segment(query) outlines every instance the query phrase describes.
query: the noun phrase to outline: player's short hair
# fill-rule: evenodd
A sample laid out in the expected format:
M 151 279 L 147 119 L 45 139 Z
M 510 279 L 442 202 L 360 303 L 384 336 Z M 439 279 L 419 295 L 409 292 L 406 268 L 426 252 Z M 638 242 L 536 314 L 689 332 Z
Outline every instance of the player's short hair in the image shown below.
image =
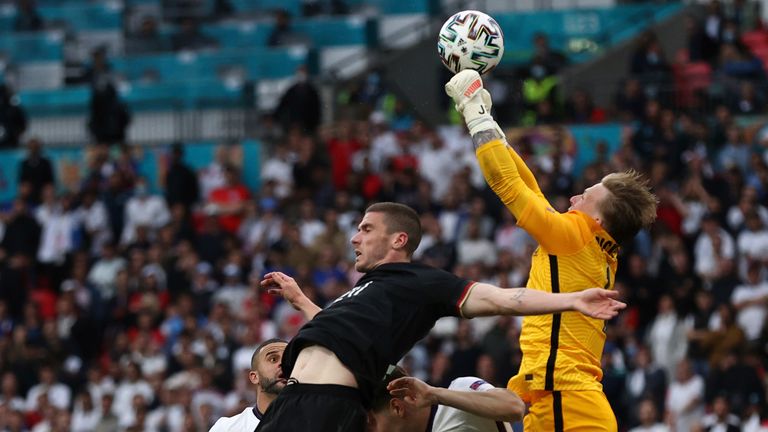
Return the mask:
M 612 173 L 605 176 L 601 182 L 610 193 L 598 204 L 598 208 L 603 218 L 603 227 L 620 245 L 633 239 L 640 229 L 648 227 L 655 221 L 658 199 L 651 191 L 647 181 L 641 174 L 634 170 L 629 170 L 624 172 Z
M 376 386 L 370 408 L 374 412 L 378 412 L 386 408 L 389 404 L 389 402 L 392 398 L 388 389 L 387 388 L 388 384 L 396 379 L 409 376 L 405 370 L 401 367 L 396 365 L 390 365 L 386 375 Z
M 416 211 L 409 207 L 403 204 L 391 202 L 382 202 L 373 204 L 367 208 L 365 213 L 377 212 L 386 214 L 385 220 L 389 233 L 404 232 L 408 235 L 408 240 L 405 246 L 408 257 L 412 255 L 419 245 L 422 237 L 422 231 L 420 219 Z
M 275 343 L 289 343 L 281 338 L 271 338 L 262 342 L 256 349 L 252 355 L 251 362 L 251 370 L 256 370 L 256 362 L 258 354 L 262 349 L 268 345 Z

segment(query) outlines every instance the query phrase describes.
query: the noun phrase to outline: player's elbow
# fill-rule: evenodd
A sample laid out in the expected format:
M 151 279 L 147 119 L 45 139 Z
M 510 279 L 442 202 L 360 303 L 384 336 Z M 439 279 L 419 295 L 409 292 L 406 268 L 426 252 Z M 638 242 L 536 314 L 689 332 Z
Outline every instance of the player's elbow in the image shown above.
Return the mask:
M 507 390 L 508 396 L 504 398 L 508 400 L 504 403 L 505 408 L 502 418 L 497 419 L 501 421 L 514 423 L 522 420 L 525 413 L 525 403 L 514 393 Z

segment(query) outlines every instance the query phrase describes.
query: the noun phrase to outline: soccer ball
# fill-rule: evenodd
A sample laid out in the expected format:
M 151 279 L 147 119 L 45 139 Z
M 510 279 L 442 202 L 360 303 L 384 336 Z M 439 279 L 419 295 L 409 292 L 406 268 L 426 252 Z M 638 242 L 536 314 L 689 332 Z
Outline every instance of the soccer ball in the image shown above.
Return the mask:
M 473 69 L 482 74 L 490 71 L 497 66 L 503 55 L 504 47 L 502 30 L 496 21 L 485 13 L 473 10 L 466 10 L 457 13 L 450 17 L 443 25 L 439 33 L 437 47 L 440 58 L 443 64 L 454 73 L 467 69 Z

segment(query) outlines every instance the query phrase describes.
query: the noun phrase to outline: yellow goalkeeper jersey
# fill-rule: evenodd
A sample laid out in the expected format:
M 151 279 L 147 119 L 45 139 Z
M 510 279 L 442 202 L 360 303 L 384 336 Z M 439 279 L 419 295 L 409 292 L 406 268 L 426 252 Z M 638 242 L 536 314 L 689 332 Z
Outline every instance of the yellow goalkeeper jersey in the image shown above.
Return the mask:
M 534 252 L 527 288 L 556 293 L 574 292 L 593 287 L 612 288 L 616 272 L 618 247 L 609 234 L 591 217 L 578 211 L 563 213 L 556 212 L 541 192 L 533 175 L 518 154 L 500 139 L 481 146 L 477 151 L 478 160 L 488 183 L 517 219 L 517 223 L 539 242 L 539 246 Z M 533 391 L 580 390 L 602 390 L 601 356 L 605 341 L 604 321 L 591 318 L 577 312 L 567 312 L 560 314 L 524 317 L 520 342 L 523 356 L 519 374 L 511 379 L 508 386 L 523 397 Z

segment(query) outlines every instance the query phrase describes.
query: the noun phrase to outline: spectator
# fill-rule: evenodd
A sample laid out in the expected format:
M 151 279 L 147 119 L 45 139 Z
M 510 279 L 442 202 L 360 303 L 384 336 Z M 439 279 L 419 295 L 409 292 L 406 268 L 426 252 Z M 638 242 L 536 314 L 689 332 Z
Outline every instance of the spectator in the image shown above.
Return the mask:
M 21 107 L 17 98 L 6 84 L 0 84 L 0 149 L 5 148 L 14 148 L 18 146 L 20 138 L 26 130 L 27 126 L 27 116 L 25 110 Z
M 130 55 L 155 53 L 169 51 L 171 50 L 170 40 L 161 35 L 158 28 L 158 23 L 155 17 L 148 15 L 142 18 L 137 32 L 126 38 L 125 45 L 125 52 Z
M 174 51 L 192 50 L 193 51 L 211 48 L 215 48 L 219 45 L 217 41 L 203 32 L 200 28 L 198 21 L 189 17 L 182 20 L 179 31 L 171 37 L 171 46 Z
M 495 245 L 488 238 L 481 236 L 480 223 L 477 219 L 470 219 L 467 224 L 467 234 L 465 238 L 460 238 L 457 243 L 457 255 L 459 264 L 466 265 L 479 264 L 489 266 L 495 265 L 497 261 L 497 251 Z M 461 375 L 467 375 L 468 373 L 458 374 Z
M 706 331 L 698 332 L 690 337 L 693 340 L 697 340 L 708 355 L 708 359 L 710 367 L 714 367 L 718 365 L 723 357 L 727 356 L 730 351 L 735 349 L 740 346 L 746 341 L 744 333 L 735 321 L 733 309 L 729 304 L 721 304 L 717 309 L 717 316 L 719 319 L 719 324 L 716 328 Z
M 180 143 L 174 143 L 171 148 L 169 164 L 165 180 L 166 201 L 169 207 L 173 207 L 175 204 L 179 203 L 183 205 L 186 211 L 191 210 L 192 206 L 198 201 L 200 194 L 198 179 L 195 173 L 184 161 L 184 146 Z
M 637 350 L 634 360 L 634 368 L 627 374 L 626 389 L 627 405 L 633 409 L 633 414 L 632 418 L 636 418 L 644 427 L 649 427 L 658 420 L 657 413 L 664 411 L 664 399 L 666 395 L 667 381 L 666 371 L 653 363 L 649 349 L 642 344 Z M 645 406 L 646 402 L 651 402 L 654 408 L 652 417 Z
M 211 191 L 206 204 L 205 211 L 217 216 L 222 229 L 228 233 L 237 233 L 245 213 L 245 206 L 250 197 L 250 193 L 247 188 L 243 185 L 236 168 L 231 165 L 224 166 L 225 183 L 224 185 Z
M 82 227 L 84 238 L 84 247 L 87 247 L 95 257 L 101 249 L 103 244 L 111 240 L 111 231 L 106 207 L 103 202 L 97 199 L 95 192 L 89 190 L 82 194 L 81 204 L 78 208 L 78 216 L 82 223 Z
M 664 99 L 666 87 L 669 82 L 670 74 L 671 70 L 659 41 L 655 34 L 651 33 L 646 33 L 641 37 L 641 41 L 639 46 L 634 53 L 631 60 L 630 71 L 633 76 L 638 78 L 644 87 L 645 94 L 653 98 L 659 98 Z
M 118 273 L 126 267 L 126 260 L 117 254 L 116 244 L 112 242 L 108 242 L 103 245 L 99 257 L 92 266 L 88 275 L 88 281 L 94 285 L 98 290 L 100 295 L 104 301 L 110 301 L 116 294 L 117 277 Z
M 154 392 L 148 382 L 143 379 L 137 363 L 128 361 L 122 368 L 124 374 L 123 380 L 118 383 L 115 389 L 114 398 L 114 403 L 112 407 L 112 411 L 118 418 L 118 423 L 123 425 L 132 423 L 134 397 L 138 395 L 142 397 L 144 401 L 151 403 L 154 396 Z
M 32 205 L 40 204 L 41 193 L 44 187 L 48 185 L 53 185 L 55 180 L 53 168 L 49 159 L 42 154 L 42 143 L 40 139 L 35 137 L 28 140 L 27 143 L 28 150 L 27 157 L 20 163 L 18 179 L 20 186 L 20 191 L 29 190 L 28 194 L 25 198 Z
M 580 124 L 585 123 L 602 123 L 606 121 L 606 115 L 605 111 L 595 105 L 590 94 L 585 89 L 575 89 L 565 102 L 565 121 L 567 122 Z
M 523 82 L 523 101 L 526 111 L 523 117 L 522 124 L 528 126 L 545 123 L 550 120 L 554 120 L 559 110 L 559 79 L 553 71 L 549 70 L 544 60 L 537 57 L 533 61 L 529 67 L 528 75 Z
M 113 76 L 112 67 L 108 59 L 107 45 L 100 45 L 91 51 L 91 62 L 84 68 L 82 76 L 76 80 L 76 84 L 87 84 L 93 87 L 98 87 L 102 88 L 108 83 L 113 83 Z
M 707 378 L 705 395 L 708 403 L 712 404 L 716 403 L 717 398 L 723 396 L 733 412 L 741 413 L 752 403 L 765 403 L 765 383 L 761 380 L 759 371 L 762 367 L 759 360 L 752 360 L 751 364 L 744 360 L 743 356 L 734 349 L 721 358 L 719 363 L 711 368 Z
M 746 279 L 742 285 L 737 286 L 734 290 L 730 301 L 737 312 L 736 321 L 746 335 L 748 341 L 754 343 L 759 339 L 761 331 L 765 323 L 766 315 L 768 312 L 768 284 L 765 280 L 763 266 L 754 261 L 748 266 Z
M 158 195 L 150 193 L 149 186 L 144 179 L 139 179 L 133 192 L 133 196 L 128 200 L 125 206 L 125 225 L 120 240 L 121 245 L 129 245 L 138 239 L 137 232 L 141 226 L 149 230 L 150 235 L 154 236 L 160 228 L 169 222 L 170 218 L 170 212 L 164 199 Z
M 0 381 L 0 406 L 6 407 L 9 411 L 14 410 L 22 411 L 25 410 L 26 403 L 19 392 L 17 377 L 11 372 L 9 371 L 2 374 L 2 381 Z
M 319 94 L 314 84 L 309 81 L 308 71 L 306 66 L 302 65 L 297 69 L 294 82 L 281 97 L 278 105 L 275 111 L 274 115 L 285 131 L 295 127 L 306 133 L 314 133 L 320 123 L 321 117 L 321 106 Z
M 649 399 L 645 399 L 640 402 L 638 409 L 639 413 L 640 425 L 637 426 L 629 430 L 629 432 L 669 432 L 670 430 L 668 426 L 658 421 L 658 413 L 655 402 Z
M 708 47 L 705 53 L 705 60 L 711 61 L 714 57 L 707 56 L 707 54 L 716 53 L 722 42 L 722 34 L 725 21 L 722 12 L 721 4 L 719 0 L 710 0 L 706 7 L 706 14 L 703 21 L 703 27 L 706 46 Z
M 87 391 L 83 391 L 77 395 L 74 405 L 71 422 L 71 432 L 89 432 L 94 430 L 97 426 L 101 418 L 101 414 L 93 402 L 92 395 Z
M 51 185 L 43 193 L 43 203 L 35 212 L 36 218 L 42 229 L 37 257 L 40 263 L 49 266 L 49 270 L 57 272 L 57 276 L 54 277 L 54 281 L 61 282 L 60 273 L 64 270 L 64 265 L 69 253 L 77 247 L 75 235 L 79 227 L 79 221 L 75 212 L 73 197 L 65 193 L 58 196 Z M 54 286 L 59 286 L 56 282 Z
M 6 231 L 0 243 L 0 291 L 0 299 L 5 300 L 11 316 L 20 318 L 22 309 L 29 293 L 23 288 L 29 286 L 26 271 L 29 267 L 30 260 L 34 260 L 40 245 L 41 227 L 34 216 L 29 213 L 26 202 L 18 198 L 13 203 L 13 207 L 5 222 Z
M 563 54 L 555 49 L 551 48 L 548 36 L 544 33 L 538 32 L 533 35 L 533 42 L 534 48 L 533 55 L 534 59 L 538 59 L 541 63 L 551 74 L 556 75 L 569 64 L 568 58 Z
M 721 269 L 720 264 L 720 260 L 733 260 L 735 256 L 735 245 L 732 236 L 720 226 L 715 216 L 711 214 L 706 214 L 702 222 L 702 232 L 698 237 L 694 246 L 695 263 L 694 268 L 696 274 L 706 281 L 711 281 L 720 274 Z
M 110 144 L 121 143 L 125 141 L 127 129 L 131 121 L 131 116 L 127 106 L 121 101 L 114 85 L 108 82 L 98 81 L 92 89 L 91 98 L 89 108 L 88 128 L 94 140 L 99 143 Z
M 704 380 L 699 376 L 693 373 L 692 366 L 688 360 L 684 359 L 677 364 L 675 380 L 671 384 L 667 393 L 666 406 L 668 418 L 673 430 L 678 431 L 690 431 L 703 415 L 704 411 L 703 401 L 704 387 Z
M 734 113 L 738 115 L 757 115 L 764 112 L 766 107 L 765 96 L 762 91 L 757 89 L 754 82 L 743 80 L 738 85 L 738 91 L 729 98 L 730 101 L 729 106 Z
M 630 120 L 643 118 L 646 103 L 646 97 L 643 91 L 640 81 L 636 78 L 630 77 L 623 81 L 620 89 L 614 97 L 614 108 L 619 119 Z
M 47 399 L 51 405 L 59 409 L 68 410 L 71 399 L 71 390 L 65 385 L 57 381 L 57 375 L 55 367 L 51 364 L 42 364 L 38 372 L 39 383 L 29 389 L 26 398 L 26 411 L 36 411 L 39 407 L 39 395 L 47 395 Z
M 348 13 L 349 7 L 344 0 L 301 0 L 302 16 L 308 17 L 322 15 L 340 15 Z
M 275 25 L 267 40 L 267 45 L 271 47 L 287 46 L 292 45 L 305 45 L 309 42 L 305 35 L 297 32 L 292 28 L 291 17 L 289 12 L 283 9 L 278 9 L 275 14 Z
M 727 398 L 724 396 L 717 396 L 713 403 L 713 412 L 705 416 L 701 419 L 701 426 L 704 432 L 724 431 L 727 432 L 740 432 L 741 430 L 739 417 L 730 413 L 730 407 Z
M 653 362 L 664 369 L 667 373 L 667 376 L 671 376 L 676 367 L 685 356 L 687 348 L 685 336 L 685 327 L 683 321 L 678 317 L 672 297 L 668 294 L 663 294 L 658 302 L 658 314 L 650 326 L 647 338 L 647 344 L 651 349 Z
M 19 0 L 17 3 L 15 19 L 13 25 L 14 31 L 21 32 L 34 32 L 42 29 L 44 24 L 36 7 L 34 0 Z

